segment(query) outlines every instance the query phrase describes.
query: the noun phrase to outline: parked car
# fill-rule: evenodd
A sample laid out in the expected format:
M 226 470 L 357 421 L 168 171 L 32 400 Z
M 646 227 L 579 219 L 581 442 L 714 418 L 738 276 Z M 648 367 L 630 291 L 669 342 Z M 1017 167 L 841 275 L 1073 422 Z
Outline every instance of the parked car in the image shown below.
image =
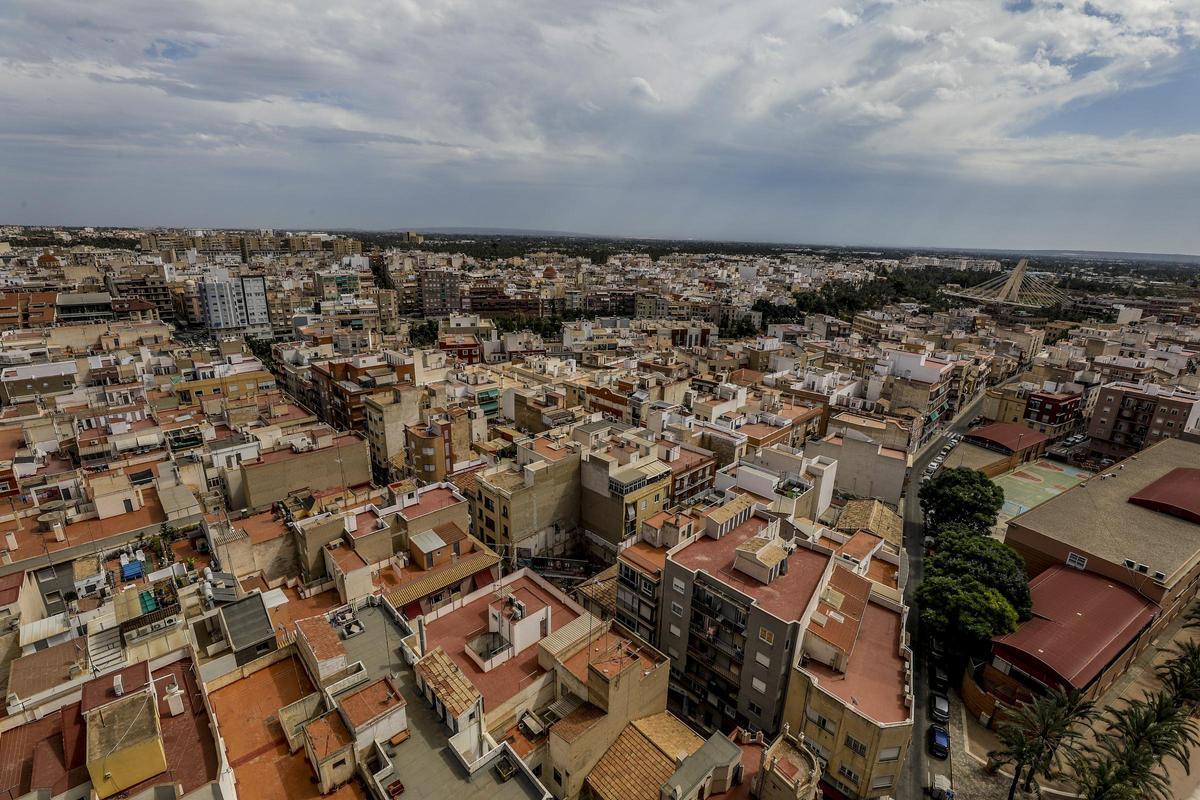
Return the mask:
M 939 661 L 944 659 L 946 652 L 944 642 L 940 639 L 934 636 L 930 636 L 928 642 L 928 651 L 930 658 Z
M 944 724 L 948 724 L 949 720 L 949 702 L 947 697 L 943 694 L 936 692 L 930 694 L 929 705 L 929 717 L 936 722 Z
M 947 759 L 949 755 L 950 739 L 948 731 L 943 727 L 939 725 L 931 725 L 928 730 L 927 737 L 927 748 L 930 756 L 941 760 Z
M 938 664 L 931 664 L 930 683 L 934 691 L 943 692 L 947 691 L 949 684 L 949 676 L 946 670 Z

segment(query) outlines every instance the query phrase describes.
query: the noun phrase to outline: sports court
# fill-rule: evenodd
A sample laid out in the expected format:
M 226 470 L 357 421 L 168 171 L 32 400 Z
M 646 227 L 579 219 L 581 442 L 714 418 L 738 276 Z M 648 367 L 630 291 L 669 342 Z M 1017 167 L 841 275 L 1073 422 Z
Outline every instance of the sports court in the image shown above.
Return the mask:
M 1040 459 L 1022 465 L 1016 469 L 993 480 L 1004 489 L 1005 501 L 1000 514 L 1001 522 L 1025 512 L 1080 483 L 1093 474 L 1088 471 L 1046 459 Z

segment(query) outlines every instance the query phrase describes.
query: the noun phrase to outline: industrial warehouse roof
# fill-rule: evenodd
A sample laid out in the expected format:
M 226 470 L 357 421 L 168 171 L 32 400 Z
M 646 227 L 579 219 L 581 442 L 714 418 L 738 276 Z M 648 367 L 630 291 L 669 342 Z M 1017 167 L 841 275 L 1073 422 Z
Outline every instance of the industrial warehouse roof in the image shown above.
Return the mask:
M 1169 587 L 1188 574 L 1200 557 L 1200 524 L 1178 516 L 1153 510 L 1130 500 L 1146 491 L 1169 473 L 1178 468 L 1194 468 L 1200 461 L 1200 444 L 1176 439 L 1165 439 L 1009 521 L 1010 535 L 1023 542 L 1027 535 L 1018 529 L 1023 528 L 1063 544 L 1083 555 L 1101 558 L 1117 566 L 1128 561 L 1147 566 L 1147 573 L 1164 572 L 1163 583 Z
M 1066 684 L 1081 689 L 1087 687 L 1114 658 L 1133 641 L 1158 611 L 1158 607 L 1126 586 L 1096 574 L 1057 564 L 1037 576 L 1030 584 L 1034 616 L 1013 633 L 994 639 L 994 646 L 998 651 L 1013 650 L 1042 665 Z
M 1129 498 L 1129 502 L 1138 505 L 1196 523 L 1200 523 L 1200 468 L 1176 468 L 1149 484 Z

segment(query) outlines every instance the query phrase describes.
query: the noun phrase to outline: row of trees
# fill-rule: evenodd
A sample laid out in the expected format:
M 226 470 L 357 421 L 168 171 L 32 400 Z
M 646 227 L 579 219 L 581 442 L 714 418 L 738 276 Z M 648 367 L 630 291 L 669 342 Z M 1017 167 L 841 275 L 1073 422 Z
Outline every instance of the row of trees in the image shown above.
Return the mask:
M 1003 503 L 1003 490 L 979 471 L 963 468 L 943 470 L 921 487 L 918 496 L 926 522 L 926 533 L 933 538 L 934 553 L 926 562 L 924 579 L 917 591 L 921 621 L 926 631 L 949 643 L 966 655 L 984 646 L 992 637 L 1015 630 L 1018 622 L 1031 618 L 1032 606 L 1023 560 L 1013 549 L 990 535 Z
M 997 763 L 1014 767 L 1008 798 L 1014 798 L 1019 787 L 1029 793 L 1038 779 L 1065 781 L 1085 800 L 1132 800 L 1137 797 L 1170 800 L 1172 793 L 1165 762 L 1174 760 L 1187 772 L 1190 767 L 1190 749 L 1200 743 L 1200 733 L 1194 720 L 1200 705 L 1200 643 L 1188 640 L 1174 648 L 1172 656 L 1156 670 L 1163 687 L 1119 707 L 1110 706 L 1100 712 L 1077 690 L 1052 689 L 1014 710 L 999 728 L 1000 749 L 992 754 Z M 1194 607 L 1188 612 L 1184 628 L 1200 628 L 1200 607 Z

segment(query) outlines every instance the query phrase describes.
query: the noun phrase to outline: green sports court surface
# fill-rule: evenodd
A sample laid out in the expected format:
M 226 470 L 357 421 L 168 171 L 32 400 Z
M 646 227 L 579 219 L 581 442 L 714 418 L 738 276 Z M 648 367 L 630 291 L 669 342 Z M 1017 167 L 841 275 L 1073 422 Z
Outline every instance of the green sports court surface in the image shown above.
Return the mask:
M 1016 469 L 993 480 L 1004 489 L 1005 501 L 1000 515 L 1005 518 L 1011 518 L 1032 508 L 1058 495 L 1089 477 L 1093 473 L 1064 464 L 1043 459 L 1021 465 Z

